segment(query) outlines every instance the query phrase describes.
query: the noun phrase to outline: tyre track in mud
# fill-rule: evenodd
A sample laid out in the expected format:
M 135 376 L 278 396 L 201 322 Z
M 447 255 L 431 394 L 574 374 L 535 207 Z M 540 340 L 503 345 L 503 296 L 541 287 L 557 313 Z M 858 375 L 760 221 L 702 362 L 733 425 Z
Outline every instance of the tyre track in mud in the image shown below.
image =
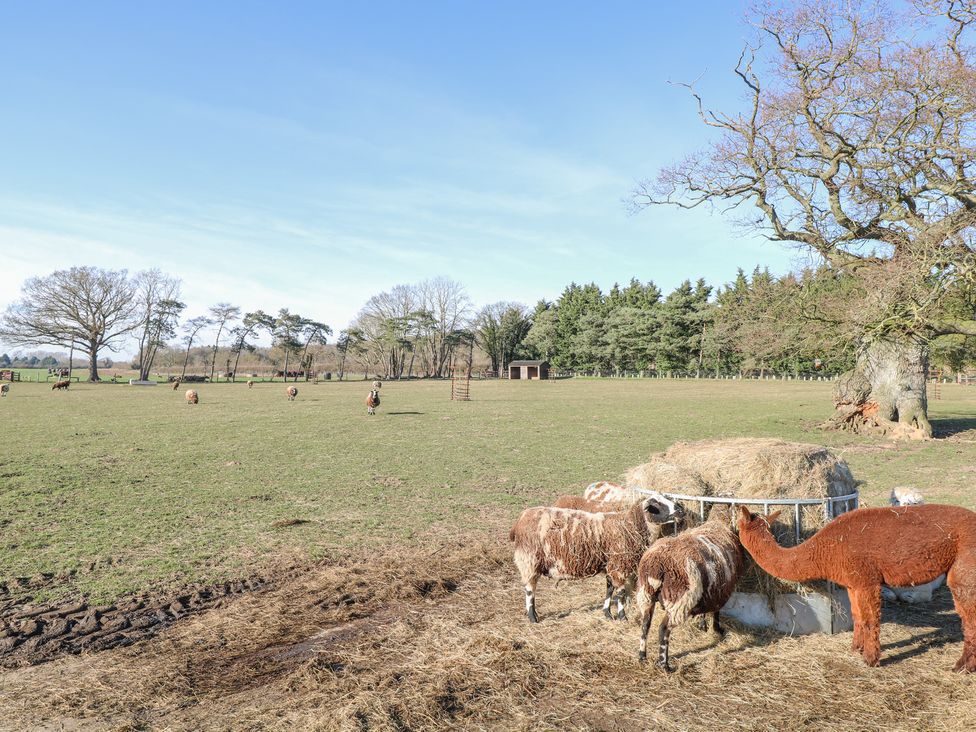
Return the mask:
M 19 578 L 10 583 L 0 583 L 0 667 L 10 668 L 37 664 L 63 655 L 122 647 L 151 636 L 179 620 L 222 605 L 235 597 L 268 590 L 307 569 L 292 567 L 284 572 L 267 577 L 260 576 L 215 584 L 192 584 L 173 592 L 128 595 L 109 605 L 93 605 L 83 600 L 49 604 L 33 602 L 33 596 L 22 593 L 38 590 L 64 580 L 64 576 L 42 575 L 36 578 Z

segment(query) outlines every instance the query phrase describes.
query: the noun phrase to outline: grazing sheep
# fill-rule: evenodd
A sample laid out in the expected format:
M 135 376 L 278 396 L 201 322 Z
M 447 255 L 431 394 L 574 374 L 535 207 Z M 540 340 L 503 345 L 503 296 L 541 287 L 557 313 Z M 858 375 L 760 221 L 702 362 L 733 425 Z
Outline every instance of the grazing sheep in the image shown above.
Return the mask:
M 59 380 L 52 385 L 52 390 L 67 390 L 70 385 L 70 380 Z
M 297 396 L 298 392 L 297 387 L 293 386 L 287 386 L 286 393 L 289 401 L 294 401 Z
M 0 384 L 0 397 L 5 397 L 8 395 L 10 388 L 10 384 Z
M 635 491 L 620 485 L 606 481 L 599 481 L 589 485 L 584 491 L 583 496 L 585 499 L 593 501 L 600 501 L 630 506 L 638 497 Z
M 185 392 L 185 399 L 187 404 L 198 404 L 199 398 L 197 391 L 190 389 Z
M 911 604 L 915 604 L 932 601 L 932 592 L 942 585 L 946 578 L 944 573 L 931 582 L 911 587 L 894 587 L 882 586 L 881 592 L 884 599 L 890 602 L 897 600 Z M 895 506 L 920 505 L 925 503 L 924 498 L 918 490 L 910 487 L 894 487 L 890 495 L 890 505 Z
M 370 416 L 375 414 L 375 410 L 380 404 L 379 392 L 375 389 L 370 391 L 366 399 L 367 412 Z
M 633 504 L 633 500 L 626 502 L 607 502 L 594 500 L 590 500 L 581 496 L 571 495 L 562 495 L 554 502 L 553 507 L 571 509 L 592 512 L 609 512 L 623 510 Z
M 647 550 L 638 564 L 636 601 L 642 620 L 638 659 L 642 663 L 646 663 L 646 639 L 651 623 L 655 603 L 660 602 L 665 613 L 660 625 L 658 666 L 669 673 L 669 640 L 671 628 L 682 623 L 690 617 L 711 613 L 715 632 L 724 635 L 719 619 L 719 611 L 732 594 L 744 567 L 743 549 L 731 525 L 732 512 L 729 506 L 717 504 L 711 509 L 707 521 L 674 537 L 665 537 Z
M 249 389 L 253 388 L 254 382 L 251 380 L 249 380 L 245 383 L 247 383 L 247 388 Z
M 603 604 L 605 616 L 612 618 L 610 607 L 615 593 L 617 597 L 617 619 L 623 619 L 623 597 L 628 586 L 632 584 L 638 561 L 644 550 L 661 535 L 663 524 L 679 520 L 683 513 L 681 507 L 660 494 L 655 494 L 635 504 L 626 511 L 593 513 L 570 509 L 539 507 L 525 509 L 510 531 L 510 540 L 515 543 L 514 558 L 524 589 L 527 616 L 531 622 L 538 622 L 534 598 L 536 583 L 541 575 L 556 579 L 579 579 L 605 572 L 607 579 L 607 593 Z

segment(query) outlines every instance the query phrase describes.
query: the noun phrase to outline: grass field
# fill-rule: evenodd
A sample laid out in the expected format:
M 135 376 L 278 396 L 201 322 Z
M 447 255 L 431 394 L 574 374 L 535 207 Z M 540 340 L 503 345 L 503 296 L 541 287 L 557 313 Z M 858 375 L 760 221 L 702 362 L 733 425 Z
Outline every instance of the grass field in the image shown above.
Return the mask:
M 368 417 L 362 402 L 368 387 L 359 382 L 300 385 L 298 400 L 287 402 L 282 384 L 201 386 L 198 406 L 185 405 L 182 390 L 81 384 L 62 394 L 42 385 L 18 384 L 0 406 L 4 427 L 0 466 L 1 580 L 41 573 L 78 573 L 48 592 L 83 593 L 102 603 L 128 592 L 197 580 L 212 581 L 249 573 L 271 563 L 359 553 L 365 548 L 506 527 L 519 510 L 600 479 L 612 477 L 677 440 L 747 435 L 826 443 L 843 452 L 869 501 L 899 484 L 918 485 L 930 499 L 976 507 L 974 445 L 967 437 L 976 437 L 976 388 L 947 386 L 932 409 L 937 429 L 952 431 L 953 438 L 889 448 L 884 442 L 819 431 L 814 427 L 829 411 L 828 386 L 822 383 L 635 381 L 475 382 L 472 402 L 451 403 L 447 382 L 386 383 L 379 415 Z M 275 527 L 292 519 L 308 523 Z
M 881 504 L 893 485 L 917 485 L 930 501 L 976 506 L 976 388 L 947 385 L 930 409 L 940 440 L 903 444 L 816 429 L 830 411 L 828 383 L 567 380 L 553 383 L 473 382 L 471 403 L 452 403 L 449 382 L 386 383 L 378 415 L 366 416 L 364 382 L 300 384 L 297 402 L 287 402 L 283 384 L 200 385 L 201 404 L 187 407 L 181 390 L 81 384 L 56 394 L 43 384 L 16 384 L 0 405 L 0 582 L 10 585 L 0 607 L 83 598 L 108 605 L 131 593 L 166 590 L 304 566 L 309 571 L 181 623 L 131 648 L 73 657 L 0 674 L 0 729 L 646 729 L 713 729 L 722 724 L 759 729 L 962 729 L 976 720 L 970 707 L 975 682 L 947 672 L 962 643 L 946 592 L 933 610 L 885 612 L 886 667 L 866 670 L 846 649 L 850 635 L 792 640 L 737 629 L 721 654 L 689 630 L 675 634 L 676 659 L 685 669 L 673 678 L 657 677 L 632 663 L 637 626 L 603 623 L 592 609 L 602 581 L 540 586 L 541 627 L 525 627 L 505 532 L 520 510 L 619 473 L 678 440 L 765 435 L 830 445 L 848 460 L 868 504 Z M 14 579 L 53 575 L 55 580 L 29 586 Z M 682 717 L 670 712 L 675 694 Z

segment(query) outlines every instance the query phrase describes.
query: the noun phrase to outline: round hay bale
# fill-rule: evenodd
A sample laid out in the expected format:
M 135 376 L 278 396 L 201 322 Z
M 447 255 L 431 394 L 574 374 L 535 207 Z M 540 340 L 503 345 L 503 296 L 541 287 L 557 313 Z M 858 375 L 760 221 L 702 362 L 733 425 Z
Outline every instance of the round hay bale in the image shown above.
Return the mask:
M 626 471 L 625 480 L 628 486 L 661 491 L 712 496 L 752 498 L 809 498 L 846 495 L 855 492 L 857 484 L 846 463 L 821 446 L 764 438 L 739 438 L 735 439 L 675 443 L 667 451 L 653 455 L 649 462 Z
M 796 514 L 792 506 L 776 506 L 775 499 L 801 499 L 843 496 L 856 493 L 858 484 L 846 463 L 824 447 L 769 438 L 738 438 L 676 443 L 664 452 L 652 455 L 648 462 L 630 469 L 624 475 L 625 485 L 631 488 L 705 497 L 705 514 L 709 509 L 707 497 L 755 499 L 771 499 L 770 510 L 784 509 L 780 518 L 772 527 L 780 545 L 791 546 L 797 544 L 797 532 L 802 542 L 822 527 L 828 520 L 822 504 L 803 506 L 799 508 L 800 532 L 796 531 Z M 777 593 L 798 591 L 797 585 L 780 581 L 764 573 L 750 559 L 745 573 L 739 584 L 739 591 L 759 592 L 770 597 Z M 703 520 L 701 501 L 682 501 L 691 526 Z M 852 502 L 834 504 L 835 515 L 855 507 Z M 752 511 L 763 511 L 762 507 L 750 506 Z

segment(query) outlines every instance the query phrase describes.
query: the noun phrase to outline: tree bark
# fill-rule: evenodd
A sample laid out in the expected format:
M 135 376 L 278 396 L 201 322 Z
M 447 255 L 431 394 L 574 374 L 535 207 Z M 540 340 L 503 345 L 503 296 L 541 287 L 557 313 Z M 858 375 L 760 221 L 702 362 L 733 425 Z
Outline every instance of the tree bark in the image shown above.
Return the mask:
M 835 390 L 834 402 L 838 412 L 826 425 L 857 431 L 877 431 L 897 438 L 926 439 L 932 437 L 932 427 L 927 416 L 926 382 L 928 371 L 928 347 L 923 343 L 906 340 L 880 339 L 865 343 L 859 348 L 855 369 L 842 376 Z
M 90 342 L 88 351 L 89 353 L 89 381 L 94 383 L 100 380 L 97 367 L 97 360 L 98 346 L 97 342 Z

